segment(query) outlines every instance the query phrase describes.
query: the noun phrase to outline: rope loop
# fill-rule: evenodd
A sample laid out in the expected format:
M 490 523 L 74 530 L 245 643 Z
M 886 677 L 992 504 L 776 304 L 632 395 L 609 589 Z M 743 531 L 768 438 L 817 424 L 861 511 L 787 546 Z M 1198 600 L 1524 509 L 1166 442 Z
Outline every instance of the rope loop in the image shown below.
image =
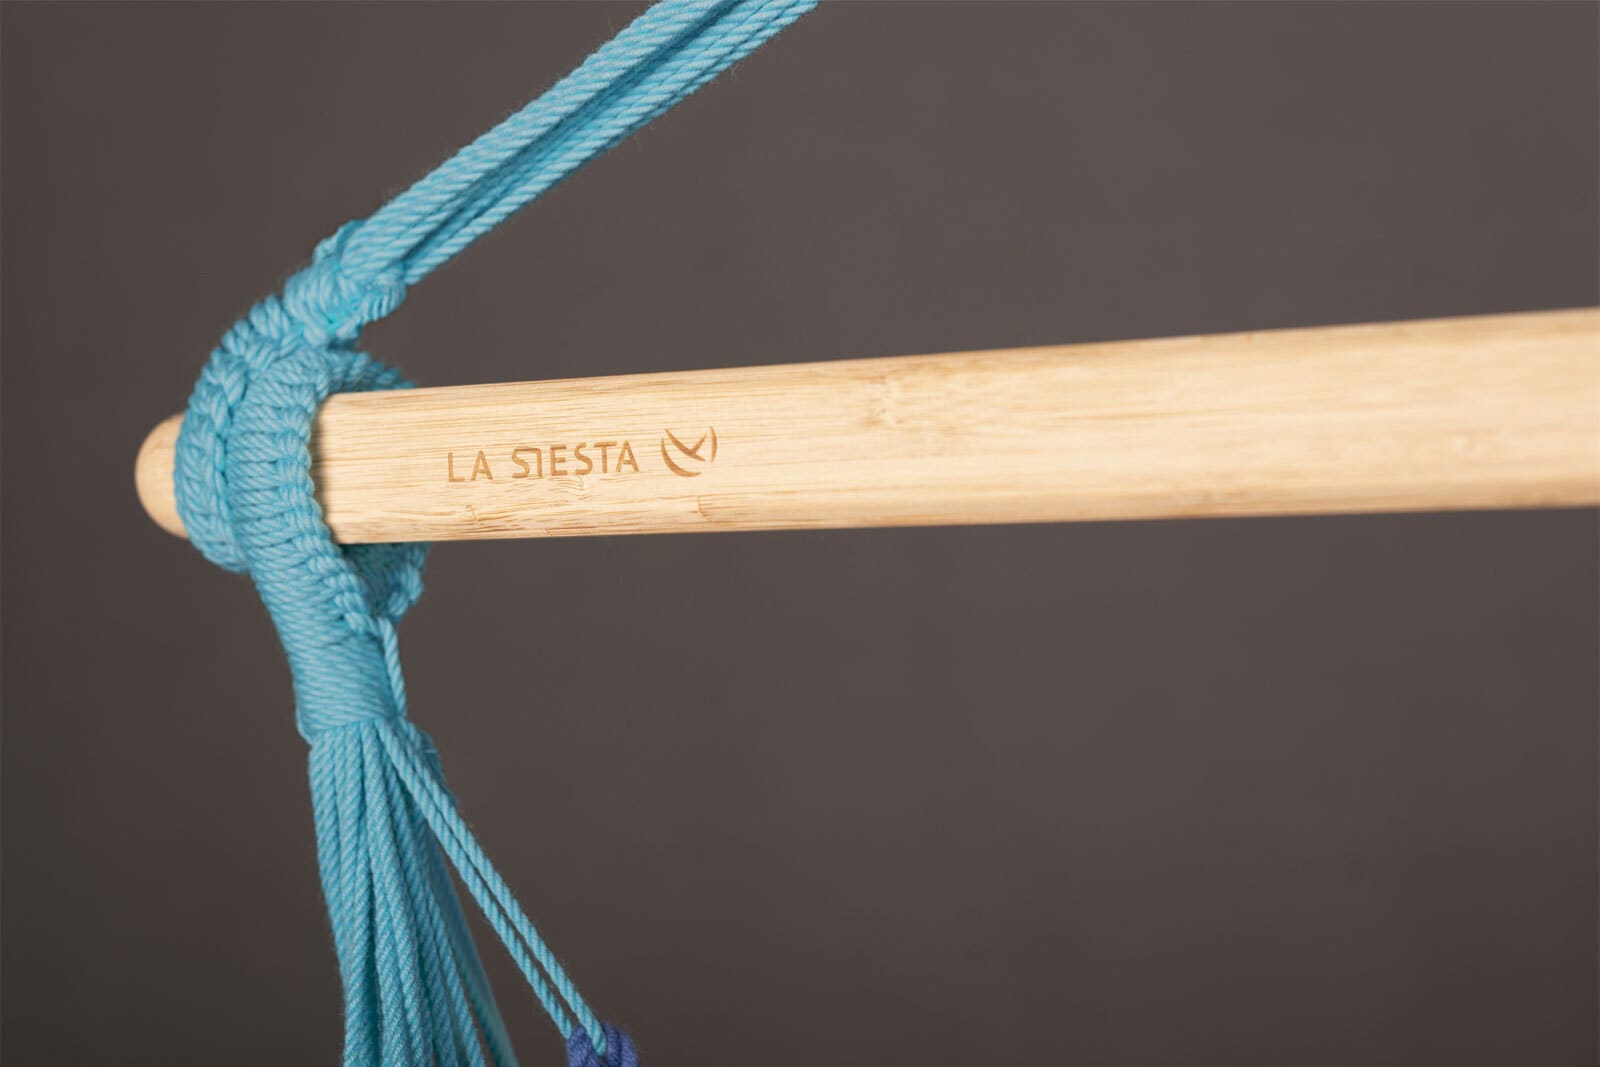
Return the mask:
M 397 372 L 350 348 L 362 327 L 393 310 L 403 300 L 405 289 L 394 270 L 359 281 L 340 268 L 338 249 L 350 226 L 320 244 L 313 262 L 288 280 L 282 296 L 269 296 L 256 305 L 228 331 L 205 365 L 190 398 L 177 443 L 175 485 L 179 512 L 192 543 L 213 563 L 238 573 L 250 568 L 236 537 L 229 483 L 238 476 L 228 456 L 234 421 L 252 386 L 277 378 L 277 389 L 310 386 L 315 398 L 309 410 L 282 409 L 287 417 L 305 416 L 306 425 L 296 433 L 309 441 L 309 423 L 322 399 L 333 392 L 401 388 L 410 385 Z M 320 510 L 313 501 L 293 501 L 302 520 L 314 514 L 320 523 Z
M 234 570 L 248 570 L 278 628 L 295 678 L 298 726 L 309 741 L 340 725 L 403 714 L 391 685 L 383 637 L 420 596 L 426 544 L 394 544 L 341 547 L 335 543 L 313 494 L 309 447 L 313 418 L 323 399 L 335 392 L 404 387 L 400 374 L 364 354 L 276 331 L 284 318 L 277 301 L 265 301 L 225 338 L 196 387 L 179 439 L 178 501 L 187 528 L 205 555 Z

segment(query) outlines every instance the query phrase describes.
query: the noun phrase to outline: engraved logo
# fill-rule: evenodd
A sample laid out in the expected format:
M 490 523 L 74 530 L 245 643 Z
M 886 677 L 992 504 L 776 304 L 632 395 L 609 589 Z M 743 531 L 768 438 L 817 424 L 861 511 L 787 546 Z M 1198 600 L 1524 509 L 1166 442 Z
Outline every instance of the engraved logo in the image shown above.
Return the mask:
M 607 439 L 568 440 L 564 443 L 520 444 L 509 447 L 446 452 L 443 472 L 448 483 L 468 484 L 513 481 L 530 485 L 556 478 L 575 486 L 587 485 L 586 479 L 639 474 L 642 462 L 649 469 L 648 451 L 641 460 L 630 440 L 615 434 Z M 717 457 L 718 436 L 711 426 L 691 444 L 669 429 L 658 441 L 663 465 L 676 476 L 690 478 L 699 476 Z
M 717 437 L 714 427 L 708 427 L 708 432 L 700 437 L 691 448 L 669 429 L 659 443 L 661 456 L 667 467 L 675 474 L 682 477 L 697 477 L 703 472 L 699 469 L 715 460 L 717 452 Z M 709 454 L 702 454 L 709 444 Z

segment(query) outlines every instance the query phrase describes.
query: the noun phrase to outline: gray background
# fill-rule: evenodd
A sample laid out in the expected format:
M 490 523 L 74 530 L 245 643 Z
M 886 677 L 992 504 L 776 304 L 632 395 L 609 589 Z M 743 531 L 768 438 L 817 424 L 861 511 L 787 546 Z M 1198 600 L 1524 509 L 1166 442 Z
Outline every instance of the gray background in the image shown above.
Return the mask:
M 441 546 L 405 634 L 414 715 L 437 739 L 466 813 L 593 1003 L 636 1035 L 649 1065 L 901 1063 L 1594 1064 L 1596 1056 L 1596 516 L 1549 512 L 583 540 Z M 858 5 L 828 7 L 423 284 L 367 343 L 426 385 L 689 368 L 1571 306 L 1597 301 L 1597 18 L 1595 5 Z M 253 592 L 144 520 L 131 493 L 130 461 L 146 428 L 179 407 L 214 338 L 327 235 L 549 83 L 635 12 L 633 6 L 8 6 L 4 10 L 4 1051 L 20 1062 L 279 1064 L 336 1060 L 340 998 L 315 873 L 303 757 L 280 653 Z M 486 948 L 527 1063 L 558 1063 L 558 1045 L 496 948 Z

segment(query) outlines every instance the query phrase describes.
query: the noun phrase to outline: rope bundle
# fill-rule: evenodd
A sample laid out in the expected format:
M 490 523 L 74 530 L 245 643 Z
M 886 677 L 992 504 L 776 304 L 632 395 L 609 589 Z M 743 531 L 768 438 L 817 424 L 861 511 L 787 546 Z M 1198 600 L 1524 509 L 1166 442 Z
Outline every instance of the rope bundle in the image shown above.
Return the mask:
M 425 544 L 336 546 L 314 501 L 309 462 L 310 427 L 319 404 L 333 392 L 405 387 L 399 374 L 353 348 L 362 328 L 399 307 L 407 289 L 533 198 L 697 89 L 808 10 L 816 0 L 662 0 L 536 101 L 494 128 L 367 219 L 348 224 L 318 246 L 312 262 L 229 331 L 202 372 L 188 406 L 178 444 L 175 479 L 180 512 L 191 540 L 217 565 L 250 573 L 277 627 L 293 673 L 298 727 L 310 745 L 310 778 L 321 875 L 344 989 L 346 1065 L 512 1064 L 515 1058 L 468 930 L 446 862 L 484 913 L 565 1040 L 573 1067 L 634 1067 L 638 1060 L 629 1039 L 594 1016 L 476 842 L 444 784 L 434 745 L 408 721 L 396 626 L 421 593 Z

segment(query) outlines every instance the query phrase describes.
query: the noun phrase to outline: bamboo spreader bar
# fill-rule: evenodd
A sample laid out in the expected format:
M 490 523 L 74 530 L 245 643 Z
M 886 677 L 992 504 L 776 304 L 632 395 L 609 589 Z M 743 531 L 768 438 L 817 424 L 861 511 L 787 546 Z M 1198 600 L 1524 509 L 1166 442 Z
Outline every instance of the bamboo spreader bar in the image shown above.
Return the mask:
M 324 403 L 313 430 L 313 475 L 326 521 L 344 543 L 608 534 L 1588 505 L 1600 504 L 1600 308 L 1440 320 L 707 371 L 337 395 Z M 171 483 L 177 416 L 155 428 L 139 453 L 135 480 L 145 508 L 165 529 L 182 534 Z

